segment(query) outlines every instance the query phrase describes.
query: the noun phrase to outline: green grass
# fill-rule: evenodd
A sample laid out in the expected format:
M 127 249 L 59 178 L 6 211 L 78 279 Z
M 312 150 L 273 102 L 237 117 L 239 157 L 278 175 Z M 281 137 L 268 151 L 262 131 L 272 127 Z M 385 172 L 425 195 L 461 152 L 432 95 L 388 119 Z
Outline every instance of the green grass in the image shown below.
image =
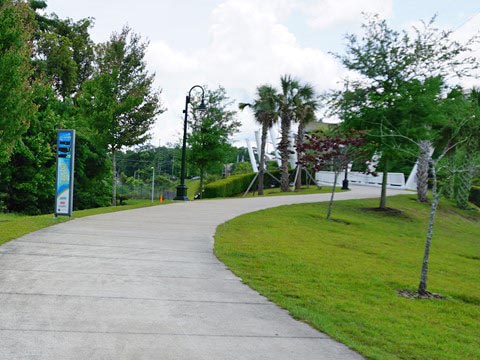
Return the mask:
M 53 214 L 30 216 L 18 214 L 6 214 L 0 213 L 0 245 L 31 232 L 69 220 L 69 218 L 63 216 L 55 218 Z M 127 205 L 104 207 L 84 210 L 74 211 L 72 218 L 79 218 L 87 216 L 113 212 L 127 210 L 144 207 L 159 205 L 157 201 L 152 204 L 150 200 L 136 200 L 132 199 L 127 201 Z M 168 200 L 162 204 L 169 203 Z
M 249 285 L 291 313 L 295 318 L 303 320 L 371 359 L 480 359 L 480 214 L 478 210 L 461 211 L 443 202 L 437 215 L 431 251 L 428 290 L 447 296 L 446 300 L 413 300 L 397 296 L 397 289 L 416 289 L 419 281 L 429 207 L 415 201 L 414 195 L 388 198 L 388 206 L 402 210 L 404 214 L 397 216 L 365 210 L 377 206 L 377 199 L 335 202 L 332 218 L 342 221 L 325 221 L 326 203 L 285 206 L 245 215 L 229 221 L 218 228 L 215 238 L 215 254 Z
M 194 196 L 200 191 L 199 186 L 200 188 L 200 182 L 201 181 L 197 180 L 186 179 L 185 184 L 188 187 L 187 191 L 187 195 L 190 201 L 194 200 Z
M 322 186 L 319 190 L 314 184 L 308 187 L 304 186 L 298 191 L 281 192 L 280 188 L 264 189 L 264 196 L 275 196 L 296 195 L 319 194 L 327 193 L 331 193 L 333 187 L 327 186 Z M 255 192 L 250 192 L 244 197 L 257 197 L 259 193 Z M 336 192 L 342 192 L 345 190 L 341 190 L 341 187 L 337 187 Z M 236 196 L 239 197 L 243 197 L 243 193 Z

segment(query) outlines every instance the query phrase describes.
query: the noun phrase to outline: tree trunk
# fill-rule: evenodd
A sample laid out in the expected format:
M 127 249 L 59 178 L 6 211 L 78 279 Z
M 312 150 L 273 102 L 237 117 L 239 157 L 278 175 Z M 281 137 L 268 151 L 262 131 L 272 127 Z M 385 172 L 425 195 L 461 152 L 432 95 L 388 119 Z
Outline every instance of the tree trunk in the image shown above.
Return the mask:
M 112 149 L 112 206 L 116 206 L 116 154 L 115 149 Z
M 417 181 L 417 195 L 418 201 L 424 203 L 428 202 L 428 196 L 427 198 L 428 190 L 428 175 L 429 165 L 430 151 L 431 145 L 430 141 L 421 141 L 419 145 L 420 149 L 420 153 L 418 161 L 417 174 L 416 173 Z
M 297 156 L 299 159 L 301 154 L 298 151 L 298 147 L 302 145 L 303 143 L 304 136 L 305 132 L 305 125 L 303 121 L 300 121 L 298 128 L 297 141 L 296 139 L 297 147 Z M 295 190 L 297 191 L 301 190 L 302 184 L 302 179 L 301 175 L 302 171 L 302 166 L 299 162 L 297 165 L 297 169 L 299 176 L 297 176 L 297 179 L 295 185 Z
M 383 171 L 382 183 L 381 192 L 380 203 L 379 208 L 382 209 L 386 209 L 386 199 L 387 191 L 388 171 L 388 158 L 384 156 L 383 161 L 384 168 Z
M 281 172 L 282 170 L 281 179 L 281 192 L 289 192 L 289 170 L 288 165 L 289 155 L 289 147 L 290 143 L 289 139 L 289 135 L 291 123 L 289 116 L 284 116 L 281 120 L 281 139 L 280 143 L 281 165 Z
M 330 220 L 331 216 L 334 198 L 336 188 L 338 179 L 339 173 L 338 171 L 335 171 L 334 180 L 331 196 L 328 208 L 326 219 L 329 220 Z
M 432 190 L 433 196 L 433 200 L 431 206 L 427 235 L 424 252 L 421 274 L 421 278 L 418 289 L 418 293 L 421 295 L 425 295 L 427 290 L 427 280 L 429 261 L 429 256 L 431 243 L 433 232 L 434 221 L 436 213 L 439 200 L 439 195 L 437 189 L 437 182 L 435 164 L 430 161 L 433 180 L 433 186 Z
M 268 128 L 266 124 L 263 124 L 262 128 L 261 143 L 260 156 L 260 160 L 258 178 L 258 195 L 263 195 L 264 193 L 264 185 L 265 163 L 265 155 L 267 136 Z

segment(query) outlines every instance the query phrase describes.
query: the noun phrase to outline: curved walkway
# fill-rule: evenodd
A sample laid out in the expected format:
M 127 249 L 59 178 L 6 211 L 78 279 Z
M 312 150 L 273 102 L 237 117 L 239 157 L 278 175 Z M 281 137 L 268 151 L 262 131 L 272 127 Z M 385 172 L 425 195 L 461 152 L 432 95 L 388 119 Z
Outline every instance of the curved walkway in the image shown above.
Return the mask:
M 343 359 L 362 359 L 359 355 L 303 323 L 293 320 L 288 314 L 242 283 L 213 254 L 213 234 L 220 223 L 244 213 L 285 204 L 326 201 L 329 194 L 192 202 L 126 211 L 78 219 L 29 234 L 0 247 L 0 359 L 110 359 L 114 360 L 125 359 L 204 359 L 208 360 L 245 359 Z M 356 187 L 350 192 L 336 194 L 336 200 L 379 196 L 378 188 Z

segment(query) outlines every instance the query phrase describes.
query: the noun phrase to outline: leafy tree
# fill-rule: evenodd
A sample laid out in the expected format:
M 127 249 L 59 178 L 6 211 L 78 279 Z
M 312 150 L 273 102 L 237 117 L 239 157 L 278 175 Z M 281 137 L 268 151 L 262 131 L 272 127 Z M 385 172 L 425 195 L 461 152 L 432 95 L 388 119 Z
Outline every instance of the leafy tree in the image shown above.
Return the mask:
M 200 114 L 195 111 L 196 106 L 196 102 L 192 102 L 191 118 L 190 125 L 191 131 L 188 137 L 189 151 L 189 161 L 200 170 L 200 188 L 202 192 L 205 174 L 206 172 L 223 165 L 228 158 L 232 148 L 229 142 L 232 135 L 237 132 L 240 124 L 236 117 L 236 112 L 228 109 L 232 103 L 222 86 L 215 90 L 206 90 L 205 98 L 205 102 L 207 109 L 204 114 Z
M 37 81 L 33 87 L 33 100 L 38 109 L 30 118 L 30 125 L 27 131 L 17 143 L 14 148 L 10 162 L 4 168 L 2 172 L 8 173 L 8 180 L 5 184 L 8 195 L 8 210 L 35 215 L 41 213 L 51 212 L 54 206 L 53 195 L 55 191 L 55 150 L 53 146 L 56 141 L 56 128 L 62 122 L 55 110 L 57 102 L 52 88 L 47 84 Z
M 0 5 L 0 121 L 0 164 L 7 162 L 21 136 L 28 129 L 29 121 L 35 110 L 33 102 L 33 92 L 30 80 L 32 69 L 30 62 L 32 49 L 31 40 L 34 23 L 34 13 L 23 1 L 1 0 Z
M 86 122 L 87 126 L 92 129 L 92 134 L 96 141 L 109 150 L 112 160 L 112 204 L 116 205 L 116 153 L 124 147 L 132 146 L 144 143 L 149 137 L 148 131 L 154 122 L 157 115 L 165 111 L 160 102 L 159 93 L 153 89 L 154 76 L 147 72 L 144 58 L 147 44 L 141 41 L 141 37 L 133 32 L 126 26 L 120 33 L 113 33 L 109 41 L 98 46 L 96 50 L 96 67 L 93 79 L 83 82 L 82 91 L 78 101 L 82 117 Z
M 412 146 L 409 142 L 395 137 L 385 136 L 394 133 L 402 133 L 398 130 L 404 127 L 405 120 L 398 111 L 398 105 L 400 98 L 405 108 L 408 98 L 402 97 L 402 92 L 414 79 L 425 85 L 427 79 L 437 78 L 442 79 L 449 76 L 465 76 L 477 67 L 477 60 L 468 54 L 471 46 L 476 40 L 475 38 L 462 45 L 452 39 L 452 31 L 440 31 L 434 27 L 434 19 L 427 23 L 422 28 L 414 29 L 414 35 L 410 36 L 407 32 L 399 32 L 389 28 L 385 20 L 380 20 L 377 16 L 367 17 L 366 23 L 362 25 L 364 33 L 360 39 L 355 35 L 347 35 L 347 46 L 346 55 L 336 55 L 346 68 L 355 72 L 360 76 L 356 79 L 345 83 L 345 90 L 333 93 L 331 105 L 344 121 L 344 127 L 368 131 L 370 138 L 375 137 L 377 146 L 375 150 L 382 155 L 380 166 L 383 172 L 382 192 L 380 202 L 380 208 L 386 208 L 386 181 L 391 159 L 396 157 L 398 146 Z M 426 128 L 426 119 L 416 119 L 421 129 Z
M 278 106 L 277 102 L 278 96 L 276 89 L 268 85 L 263 85 L 257 88 L 257 97 L 252 104 L 248 103 L 240 103 L 239 107 L 241 111 L 246 107 L 251 107 L 254 113 L 255 118 L 258 123 L 262 125 L 262 127 L 260 157 L 258 180 L 258 195 L 263 195 L 265 166 L 265 153 L 268 130 L 278 121 Z
M 299 163 L 305 165 L 311 165 L 315 171 L 329 169 L 334 172 L 334 181 L 326 218 L 327 220 L 331 219 L 334 196 L 336 190 L 336 186 L 339 174 L 345 169 L 350 162 L 355 161 L 366 163 L 365 151 L 362 148 L 365 142 L 365 138 L 362 133 L 338 134 L 327 134 L 323 132 L 315 132 L 306 136 L 306 141 L 297 147 L 300 155 Z

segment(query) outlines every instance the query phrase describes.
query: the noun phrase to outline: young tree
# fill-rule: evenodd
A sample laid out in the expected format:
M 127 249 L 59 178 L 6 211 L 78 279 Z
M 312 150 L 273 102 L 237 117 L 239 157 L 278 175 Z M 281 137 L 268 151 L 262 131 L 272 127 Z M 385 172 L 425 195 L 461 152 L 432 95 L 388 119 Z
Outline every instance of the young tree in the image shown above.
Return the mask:
M 311 165 L 315 171 L 319 171 L 323 169 L 331 169 L 334 173 L 334 180 L 329 204 L 326 219 L 330 221 L 336 187 L 339 174 L 353 161 L 357 161 L 361 163 L 366 163 L 365 151 L 362 148 L 365 142 L 364 134 L 356 133 L 350 133 L 349 135 L 341 134 L 328 134 L 321 132 L 306 135 L 306 140 L 298 147 L 300 156 L 299 161 L 300 164 Z
M 0 131 L 0 165 L 7 162 L 16 144 L 29 127 L 29 121 L 35 110 L 33 102 L 33 93 L 30 78 L 32 74 L 31 60 L 32 46 L 32 36 L 34 27 L 34 13 L 25 2 L 6 0 L 1 0 L 0 5 Z
M 265 154 L 268 130 L 278 121 L 278 108 L 277 101 L 278 95 L 276 89 L 268 85 L 263 85 L 257 88 L 257 97 L 252 104 L 246 103 L 240 103 L 238 107 L 242 110 L 246 107 L 251 107 L 254 113 L 255 118 L 258 123 L 262 125 L 262 127 L 260 157 L 258 180 L 258 195 L 263 195 L 264 185 L 265 161 Z
M 190 125 L 191 131 L 188 137 L 189 151 L 189 161 L 199 169 L 200 173 L 200 196 L 202 196 L 204 178 L 207 171 L 224 164 L 229 155 L 231 148 L 229 141 L 231 136 L 238 131 L 240 124 L 236 117 L 236 112 L 228 109 L 233 102 L 228 97 L 224 88 L 220 87 L 215 90 L 206 90 L 205 95 L 206 112 L 202 114 L 196 112 L 196 101 L 192 102 L 191 118 Z
M 165 111 L 161 104 L 159 91 L 153 89 L 154 75 L 147 72 L 144 58 L 147 43 L 141 41 L 140 36 L 132 32 L 130 28 L 126 27 L 119 33 L 113 33 L 109 41 L 98 46 L 96 50 L 96 68 L 93 78 L 83 83 L 81 94 L 78 101 L 82 117 L 93 131 L 93 135 L 99 143 L 110 151 L 112 162 L 112 204 L 116 206 L 116 153 L 124 147 L 132 146 L 144 143 L 149 137 L 148 133 L 157 116 Z
M 334 111 L 338 113 L 344 122 L 344 127 L 361 130 L 368 130 L 370 137 L 377 137 L 377 152 L 381 153 L 381 167 L 383 171 L 382 191 L 379 208 L 386 208 L 386 183 L 390 160 L 396 156 L 396 148 L 409 142 L 401 143 L 402 139 L 381 136 L 391 132 L 398 133 L 398 129 L 402 127 L 405 119 L 398 115 L 398 101 L 401 97 L 401 89 L 413 80 L 424 81 L 429 78 L 444 78 L 450 76 L 465 76 L 478 66 L 474 56 L 469 55 L 470 47 L 478 38 L 472 39 L 463 45 L 453 40 L 451 31 L 442 31 L 434 28 L 434 19 L 419 29 L 414 29 L 414 35 L 410 36 L 407 32 L 399 32 L 389 28 L 385 20 L 380 20 L 377 16 L 367 17 L 366 23 L 362 25 L 365 34 L 359 39 L 354 35 L 347 35 L 347 54 L 337 56 L 346 68 L 357 73 L 359 78 L 345 83 L 345 90 L 333 93 L 331 104 Z M 425 119 L 417 119 L 420 126 L 425 127 Z

